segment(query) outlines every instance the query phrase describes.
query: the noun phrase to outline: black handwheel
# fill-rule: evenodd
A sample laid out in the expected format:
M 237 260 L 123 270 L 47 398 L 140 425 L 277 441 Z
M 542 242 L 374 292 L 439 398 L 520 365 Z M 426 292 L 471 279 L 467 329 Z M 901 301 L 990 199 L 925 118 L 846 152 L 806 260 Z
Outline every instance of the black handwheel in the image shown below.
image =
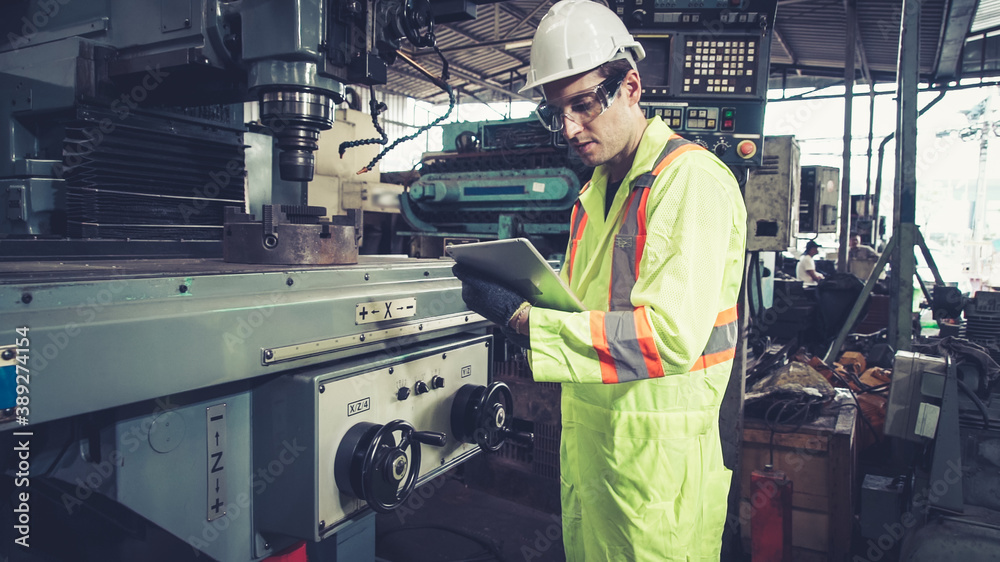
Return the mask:
M 386 513 L 396 508 L 406 500 L 415 487 L 420 467 L 420 444 L 414 437 L 415 431 L 412 425 L 403 420 L 396 420 L 384 425 L 361 422 L 352 427 L 345 435 L 338 449 L 335 461 L 335 476 L 338 487 L 364 500 L 377 512 Z M 392 434 L 401 432 L 398 444 Z
M 433 15 L 429 0 L 407 0 L 404 10 L 404 15 L 405 25 L 403 26 L 405 35 L 411 44 L 416 47 L 429 47 L 433 46 L 434 40 L 434 22 Z M 427 32 L 421 35 L 421 29 L 427 27 Z
M 499 449 L 513 432 L 511 428 L 513 417 L 513 395 L 505 383 L 497 381 L 487 387 L 475 385 L 464 385 L 456 394 L 452 407 L 452 431 L 459 441 L 478 444 L 482 450 L 493 452 Z

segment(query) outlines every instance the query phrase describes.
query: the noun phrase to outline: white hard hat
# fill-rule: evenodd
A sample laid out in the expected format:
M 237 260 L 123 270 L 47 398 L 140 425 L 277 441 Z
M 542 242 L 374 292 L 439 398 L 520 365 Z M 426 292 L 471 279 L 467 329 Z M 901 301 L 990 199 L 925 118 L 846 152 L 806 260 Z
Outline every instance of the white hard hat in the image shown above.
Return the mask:
M 645 57 L 644 49 L 628 31 L 624 24 L 612 10 L 593 0 L 561 0 L 552 6 L 540 22 L 533 39 L 530 57 L 530 67 L 526 83 L 518 92 L 523 93 L 559 79 L 579 74 L 593 69 L 607 62 L 618 59 L 628 59 L 633 66 Z

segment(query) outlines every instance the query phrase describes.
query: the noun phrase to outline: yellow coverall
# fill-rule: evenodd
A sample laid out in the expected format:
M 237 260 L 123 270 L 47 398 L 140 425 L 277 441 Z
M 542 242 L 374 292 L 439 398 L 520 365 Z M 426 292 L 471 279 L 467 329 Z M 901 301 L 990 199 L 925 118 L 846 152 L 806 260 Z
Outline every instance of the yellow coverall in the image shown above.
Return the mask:
M 743 273 L 745 246 L 746 210 L 738 185 L 728 168 L 707 151 L 681 140 L 657 117 L 649 120 L 633 163 L 605 219 L 606 168 L 597 167 L 589 186 L 581 193 L 573 221 L 575 229 L 561 274 L 589 311 L 573 313 L 535 307 L 530 313 L 530 365 L 535 381 L 563 383 L 561 461 L 563 539 L 569 561 L 718 561 L 732 471 L 724 468 L 718 425 L 720 404 L 728 384 L 737 336 L 736 306 Z M 685 144 L 661 162 L 666 143 Z M 624 278 L 622 251 L 636 257 Z M 635 189 L 636 180 L 645 177 L 649 189 Z M 658 162 L 662 170 L 654 177 L 648 175 Z

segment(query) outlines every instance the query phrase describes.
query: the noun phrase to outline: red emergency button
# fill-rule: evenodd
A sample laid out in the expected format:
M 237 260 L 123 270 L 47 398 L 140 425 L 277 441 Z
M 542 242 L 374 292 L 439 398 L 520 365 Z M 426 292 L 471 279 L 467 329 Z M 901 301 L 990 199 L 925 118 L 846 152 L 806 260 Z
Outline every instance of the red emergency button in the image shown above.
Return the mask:
M 745 159 L 748 159 L 752 157 L 756 154 L 757 150 L 756 144 L 752 141 L 746 140 L 742 140 L 737 146 L 737 151 L 740 156 Z

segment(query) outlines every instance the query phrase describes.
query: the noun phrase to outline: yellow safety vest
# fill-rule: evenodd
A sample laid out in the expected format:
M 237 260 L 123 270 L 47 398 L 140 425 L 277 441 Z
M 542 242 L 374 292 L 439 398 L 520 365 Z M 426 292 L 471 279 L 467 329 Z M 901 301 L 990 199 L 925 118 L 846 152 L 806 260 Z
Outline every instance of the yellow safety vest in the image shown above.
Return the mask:
M 569 560 L 718 560 L 731 475 L 722 462 L 718 425 L 719 407 L 729 379 L 738 331 L 736 304 L 743 274 L 746 212 L 738 186 L 729 169 L 707 151 L 678 137 L 658 118 L 650 119 L 630 169 L 605 220 L 606 169 L 598 167 L 573 212 L 567 258 L 561 274 L 588 308 L 588 312 L 576 313 L 534 308 L 529 316 L 531 344 L 530 365 L 536 381 L 563 382 L 561 463 L 564 542 Z

